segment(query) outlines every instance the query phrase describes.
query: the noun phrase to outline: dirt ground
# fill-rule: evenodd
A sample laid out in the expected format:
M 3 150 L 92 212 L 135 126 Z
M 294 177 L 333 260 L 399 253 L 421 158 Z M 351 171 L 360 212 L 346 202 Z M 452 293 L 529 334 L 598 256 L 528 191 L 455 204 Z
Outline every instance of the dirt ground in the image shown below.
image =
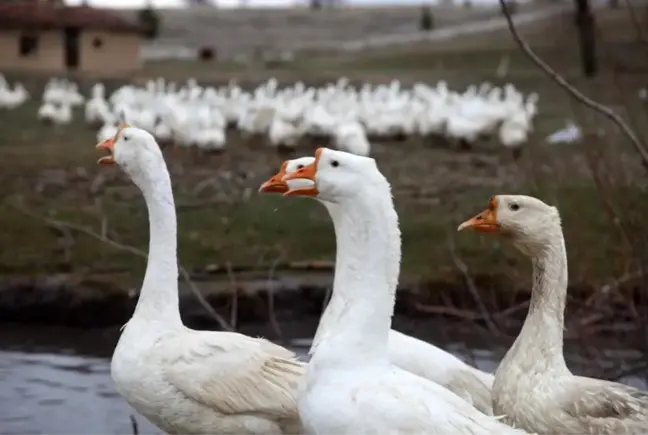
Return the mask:
M 442 141 L 431 143 L 417 139 L 373 143 L 373 155 L 393 186 L 403 234 L 403 281 L 463 283 L 463 276 L 457 269 L 458 260 L 466 264 L 471 274 L 505 276 L 510 288 L 525 287 L 529 281 L 529 267 L 524 259 L 492 237 L 456 233 L 457 224 L 483 208 L 491 195 L 499 193 L 525 193 L 537 196 L 561 208 L 570 259 L 570 280 L 596 287 L 633 275 L 645 259 L 648 231 L 645 224 L 647 176 L 635 151 L 612 123 L 577 104 L 527 60 L 503 31 L 485 37 L 375 51 L 349 57 L 319 57 L 281 69 L 216 70 L 198 64 L 171 62 L 150 64 L 137 80 L 161 75 L 181 81 L 191 75 L 206 83 L 221 84 L 232 78 L 251 83 L 274 75 L 283 81 L 323 82 L 344 75 L 356 81 L 385 82 L 396 78 L 405 82 L 447 80 L 453 89 L 487 80 L 499 84 L 509 82 L 526 92 L 534 91 L 540 94 L 540 107 L 533 135 L 518 162 L 494 143 L 481 143 L 471 152 L 451 150 Z M 0 137 L 0 194 L 5 200 L 0 211 L 0 273 L 7 275 L 41 274 L 70 271 L 81 276 L 119 274 L 124 290 L 139 284 L 145 261 L 128 253 L 118 251 L 89 237 L 44 224 L 43 219 L 67 221 L 106 234 L 119 241 L 146 250 L 148 234 L 146 210 L 138 190 L 117 170 L 96 166 L 95 131 L 84 124 L 81 110 L 71 126 L 63 128 L 41 125 L 36 120 L 37 100 L 16 110 L 0 113 L 4 133 Z M 178 212 L 180 261 L 187 269 L 198 270 L 213 265 L 252 266 L 267 270 L 277 261 L 333 260 L 335 249 L 330 221 L 325 209 L 313 201 L 256 194 L 259 184 L 275 171 L 284 159 L 262 143 L 250 143 L 231 131 L 225 154 L 204 156 L 190 150 L 170 149 L 164 150 L 173 179 Z M 580 76 L 578 46 L 570 14 L 530 26 L 522 32 L 539 54 L 589 96 L 606 103 L 623 115 L 644 138 L 648 130 L 645 108 L 636 91 L 645 84 L 645 44 L 638 43 L 626 10 L 601 13 L 597 16 L 601 73 L 593 80 Z M 571 145 L 547 145 L 544 136 L 565 125 L 570 118 L 589 132 L 603 132 L 604 138 Z M 495 74 L 503 59 L 508 59 L 508 70 L 502 78 Z M 9 205 L 18 203 L 37 217 L 30 217 Z M 38 96 L 40 79 L 26 82 Z M 298 154 L 312 153 L 314 145 L 303 145 Z
M 184 47 L 195 49 L 205 46 L 215 47 L 220 59 L 230 59 L 241 55 L 248 56 L 260 51 L 279 52 L 283 50 L 310 49 L 325 50 L 339 44 L 388 35 L 410 34 L 419 31 L 421 7 L 415 5 L 399 7 L 338 7 L 314 12 L 306 8 L 278 9 L 218 9 L 211 7 L 196 7 L 184 9 L 158 10 L 162 25 L 158 38 L 146 46 L 160 50 Z M 499 16 L 499 8 L 490 6 L 466 8 L 449 5 L 433 6 L 434 28 L 441 28 L 465 22 Z M 544 6 L 542 0 L 519 5 L 519 12 L 529 11 Z M 126 11 L 125 16 L 131 19 L 135 19 L 136 11 Z

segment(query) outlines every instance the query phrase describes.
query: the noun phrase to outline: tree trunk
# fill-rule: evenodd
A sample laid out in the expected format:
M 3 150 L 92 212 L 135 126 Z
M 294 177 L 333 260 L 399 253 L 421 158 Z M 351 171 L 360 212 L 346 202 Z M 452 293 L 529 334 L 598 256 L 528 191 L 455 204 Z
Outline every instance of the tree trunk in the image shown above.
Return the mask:
M 576 19 L 579 32 L 579 36 L 581 53 L 581 58 L 583 74 L 587 77 L 591 77 L 595 76 L 598 70 L 598 64 L 596 56 L 595 35 L 594 16 L 590 10 L 589 0 L 576 0 Z

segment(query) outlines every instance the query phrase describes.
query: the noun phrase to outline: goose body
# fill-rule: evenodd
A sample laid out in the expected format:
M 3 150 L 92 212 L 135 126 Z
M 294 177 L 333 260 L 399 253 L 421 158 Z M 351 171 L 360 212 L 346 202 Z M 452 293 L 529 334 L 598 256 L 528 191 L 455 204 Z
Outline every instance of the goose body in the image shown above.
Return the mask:
M 451 391 L 474 406 L 478 410 L 487 415 L 493 415 L 491 390 L 493 385 L 494 375 L 480 370 L 471 366 L 452 354 L 434 345 L 392 329 L 389 334 L 388 341 L 389 358 L 393 364 L 407 371 L 436 383 Z
M 455 394 L 435 383 L 403 370 L 390 362 L 387 345 L 400 264 L 400 231 L 390 192 L 390 185 L 377 168 L 373 159 L 333 150 L 319 148 L 314 163 L 283 177 L 283 181 L 310 180 L 312 184 L 290 189 L 285 195 L 315 196 L 338 205 L 337 212 L 331 217 L 335 219 L 337 248 L 335 280 L 330 304 L 343 307 L 335 321 L 329 323 L 323 318 L 319 325 L 310 362 L 298 394 L 298 407 L 306 432 L 313 434 L 450 433 L 481 434 L 521 434 L 526 432 L 504 425 L 493 417 L 485 415 Z
M 477 409 L 485 414 L 492 415 L 492 407 L 491 390 L 493 382 L 493 375 L 474 368 L 450 353 L 431 344 L 390 328 L 388 339 L 388 352 L 390 362 L 400 368 L 436 383 L 446 388 L 473 405 Z M 285 193 L 289 188 L 308 187 L 313 185 L 313 181 L 301 179 L 289 180 L 284 183 L 282 179 L 284 175 L 292 173 L 314 162 L 315 157 L 303 157 L 286 161 L 279 172 L 262 186 L 261 191 L 266 192 Z M 341 309 L 334 303 L 330 303 L 325 310 L 320 323 L 325 325 L 336 321 Z M 339 213 L 339 206 L 335 203 L 315 198 L 326 207 L 332 218 Z M 320 335 L 326 328 L 319 327 L 309 353 L 313 353 L 321 340 Z
M 566 365 L 563 352 L 564 311 L 568 279 L 566 250 L 558 210 L 533 197 L 518 195 L 499 195 L 491 199 L 488 209 L 461 225 L 459 229 L 471 227 L 478 231 L 496 232 L 505 235 L 519 250 L 533 260 L 533 286 L 529 312 L 519 335 L 496 371 L 493 392 L 494 412 L 506 415 L 506 421 L 518 427 L 544 434 L 648 434 L 648 392 L 619 383 L 573 375 Z
M 289 351 L 266 341 L 232 333 L 222 333 L 216 337 L 212 331 L 195 331 L 182 327 L 172 330 L 159 324 L 159 332 L 151 332 L 151 323 L 147 320 L 131 319 L 122 333 L 111 363 L 111 374 L 117 390 L 129 404 L 152 423 L 169 434 L 265 434 L 300 433 L 293 390 L 303 368 Z
M 170 434 L 266 434 L 301 433 L 294 392 L 303 371 L 303 364 L 296 360 L 293 353 L 268 341 L 234 333 L 190 330 L 181 323 L 178 305 L 176 235 L 176 217 L 170 178 L 159 146 L 148 132 L 132 127 L 123 127 L 114 135 L 97 146 L 109 150 L 110 155 L 99 160 L 103 164 L 118 164 L 142 191 L 149 211 L 150 235 L 148 264 L 135 312 L 123 330 L 111 361 L 111 375 L 117 390 L 131 406 L 161 429 Z

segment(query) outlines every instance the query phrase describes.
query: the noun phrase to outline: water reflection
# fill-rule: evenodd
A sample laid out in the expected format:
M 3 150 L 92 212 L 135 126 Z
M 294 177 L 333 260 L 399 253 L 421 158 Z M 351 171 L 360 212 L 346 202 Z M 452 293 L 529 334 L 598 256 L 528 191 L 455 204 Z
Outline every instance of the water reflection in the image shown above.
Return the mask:
M 114 390 L 109 375 L 109 362 L 104 358 L 44 353 L 26 353 L 15 351 L 0 352 L 0 409 L 2 409 L 1 433 L 53 433 L 122 434 L 131 432 L 131 425 L 129 420 L 130 408 L 120 398 Z M 142 433 L 157 433 L 156 428 L 147 425 L 142 418 Z

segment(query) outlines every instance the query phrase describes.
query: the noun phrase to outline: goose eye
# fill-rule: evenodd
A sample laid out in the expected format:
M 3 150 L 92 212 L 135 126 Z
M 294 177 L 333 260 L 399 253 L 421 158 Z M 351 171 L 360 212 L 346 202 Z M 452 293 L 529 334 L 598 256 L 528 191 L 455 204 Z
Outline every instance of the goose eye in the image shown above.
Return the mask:
M 337 167 L 339 166 L 339 162 L 336 160 L 332 160 L 334 161 L 330 161 L 332 162 L 330 163 L 332 167 Z
M 512 203 L 508 205 L 510 210 L 515 211 L 519 210 L 520 206 L 516 203 Z
M 301 164 L 300 164 L 298 165 L 297 166 L 297 170 L 301 169 L 305 166 Z

